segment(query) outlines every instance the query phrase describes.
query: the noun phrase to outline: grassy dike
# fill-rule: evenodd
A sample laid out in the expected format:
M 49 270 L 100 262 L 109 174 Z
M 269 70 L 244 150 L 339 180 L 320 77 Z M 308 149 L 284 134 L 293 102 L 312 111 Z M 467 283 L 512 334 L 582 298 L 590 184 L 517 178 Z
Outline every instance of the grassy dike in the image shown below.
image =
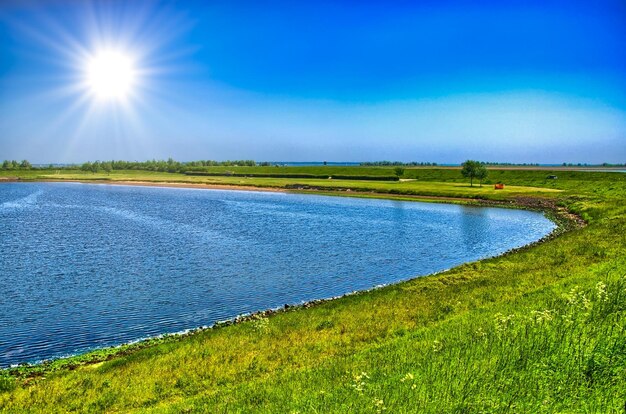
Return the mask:
M 105 350 L 43 366 L 3 372 L 0 377 L 0 412 L 278 412 L 282 413 L 369 412 L 522 412 L 535 413 L 574 412 L 623 413 L 626 405 L 626 174 L 557 171 L 558 180 L 546 180 L 547 171 L 492 171 L 490 178 L 506 182 L 506 191 L 496 192 L 492 186 L 469 188 L 453 169 L 418 169 L 416 181 L 388 183 L 384 182 L 220 177 L 188 177 L 174 173 L 118 172 L 103 176 L 73 172 L 20 172 L 23 179 L 76 179 L 197 183 L 300 188 L 306 186 L 321 191 L 383 197 L 389 193 L 409 198 L 441 196 L 560 207 L 582 216 L 589 223 L 550 240 L 497 258 L 466 264 L 442 273 L 308 307 L 300 307 L 268 316 L 262 314 L 242 323 L 203 331 L 179 338 L 168 338 L 115 350 Z

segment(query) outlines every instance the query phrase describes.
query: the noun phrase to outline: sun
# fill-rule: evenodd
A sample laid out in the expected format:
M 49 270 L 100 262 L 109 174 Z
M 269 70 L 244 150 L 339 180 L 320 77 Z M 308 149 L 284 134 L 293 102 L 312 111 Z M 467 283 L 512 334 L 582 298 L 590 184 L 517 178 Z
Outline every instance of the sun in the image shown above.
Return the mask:
M 96 98 L 104 100 L 121 100 L 127 97 L 131 93 L 136 80 L 137 72 L 134 60 L 126 53 L 116 50 L 104 50 L 96 53 L 88 58 L 85 67 L 85 79 L 87 86 L 90 91 Z

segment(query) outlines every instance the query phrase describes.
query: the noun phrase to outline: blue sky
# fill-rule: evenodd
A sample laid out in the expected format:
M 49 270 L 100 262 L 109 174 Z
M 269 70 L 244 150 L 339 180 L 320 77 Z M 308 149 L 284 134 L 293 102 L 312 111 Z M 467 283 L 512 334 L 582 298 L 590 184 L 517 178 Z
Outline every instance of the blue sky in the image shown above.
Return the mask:
M 310 2 L 146 2 L 83 2 L 52 0 L 41 2 L 9 0 L 0 4 L 0 159 L 27 159 L 39 163 L 114 159 L 242 159 L 296 161 L 350 161 L 383 160 L 460 162 L 468 158 L 494 161 L 551 163 L 572 162 L 626 162 L 626 6 L 625 2 L 488 2 Z M 137 67 L 137 81 L 125 101 L 100 101 L 84 91 L 86 57 L 111 48 L 129 53 Z

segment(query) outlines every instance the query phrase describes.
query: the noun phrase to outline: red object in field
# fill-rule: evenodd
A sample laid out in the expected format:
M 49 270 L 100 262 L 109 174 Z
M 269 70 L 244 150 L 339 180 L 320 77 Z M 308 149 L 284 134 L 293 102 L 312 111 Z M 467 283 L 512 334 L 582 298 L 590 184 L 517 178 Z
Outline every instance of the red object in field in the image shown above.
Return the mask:
M 495 184 L 494 188 L 497 189 L 504 189 L 504 184 L 500 183 L 496 183 L 498 184 Z

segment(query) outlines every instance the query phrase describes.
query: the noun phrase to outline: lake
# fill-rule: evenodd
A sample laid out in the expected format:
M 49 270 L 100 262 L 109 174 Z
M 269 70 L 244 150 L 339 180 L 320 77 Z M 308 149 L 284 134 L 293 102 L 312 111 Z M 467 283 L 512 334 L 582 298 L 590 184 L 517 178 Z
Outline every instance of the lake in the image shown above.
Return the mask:
M 244 313 L 338 295 L 441 271 L 463 263 L 493 256 L 540 239 L 556 227 L 540 213 L 518 210 L 426 203 L 279 193 L 64 183 L 5 183 L 0 187 L 0 367 L 74 354 L 97 348 L 207 325 Z

